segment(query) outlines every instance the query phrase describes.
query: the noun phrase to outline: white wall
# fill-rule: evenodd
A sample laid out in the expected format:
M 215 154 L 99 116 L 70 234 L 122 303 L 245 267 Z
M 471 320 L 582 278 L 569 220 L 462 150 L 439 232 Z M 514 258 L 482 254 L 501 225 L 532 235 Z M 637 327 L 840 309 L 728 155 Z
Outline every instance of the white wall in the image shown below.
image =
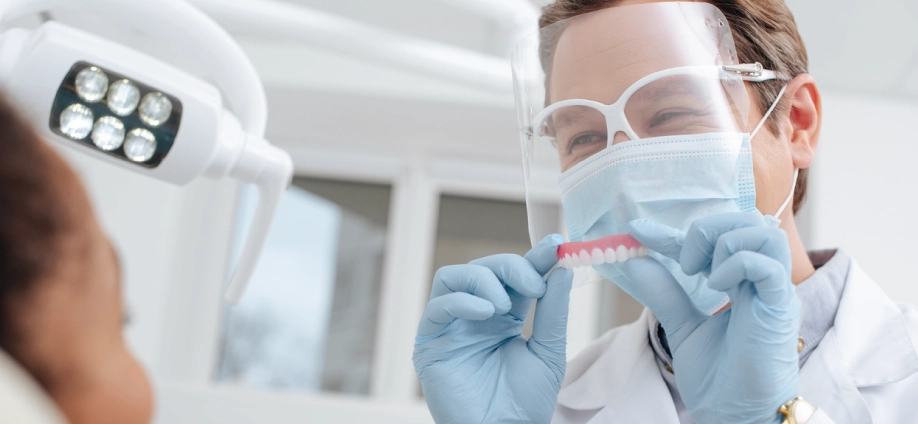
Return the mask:
M 811 214 L 810 248 L 841 247 L 851 255 L 864 269 L 895 301 L 918 305 L 918 282 L 913 265 L 918 257 L 918 220 L 915 215 L 918 208 L 918 153 L 918 102 L 908 102 L 875 97 L 830 92 L 824 94 L 824 121 L 809 189 Z
M 97 216 L 119 254 L 125 305 L 131 320 L 126 327 L 127 339 L 133 350 L 154 376 L 184 379 L 209 377 L 213 352 L 198 348 L 216 336 L 227 243 L 231 234 L 236 185 L 229 181 L 198 180 L 184 187 L 179 187 L 134 174 L 67 149 L 60 149 L 81 177 L 93 202 Z M 200 311 L 200 316 L 194 320 L 175 320 L 177 316 L 188 317 L 183 311 L 189 309 Z

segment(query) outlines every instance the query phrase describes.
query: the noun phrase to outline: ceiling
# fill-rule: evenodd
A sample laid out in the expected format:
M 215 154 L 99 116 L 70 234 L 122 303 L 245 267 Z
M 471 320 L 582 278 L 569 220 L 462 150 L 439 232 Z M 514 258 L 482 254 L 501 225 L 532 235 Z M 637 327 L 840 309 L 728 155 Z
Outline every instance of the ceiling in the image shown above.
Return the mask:
M 786 0 L 796 17 L 810 56 L 812 73 L 824 90 L 918 99 L 918 0 Z M 464 49 L 497 58 L 506 58 L 516 40 L 534 27 L 534 22 L 520 23 L 521 11 L 516 18 L 501 17 L 523 9 L 520 5 L 527 0 L 362 0 L 279 0 L 288 4 L 325 12 L 392 33 Z M 278 59 L 299 57 L 302 63 L 320 56 L 325 68 L 343 60 L 352 70 L 357 62 L 370 75 L 379 73 L 391 76 L 402 75 L 387 88 L 411 96 L 411 81 L 417 77 L 431 85 L 439 79 L 444 90 L 467 94 L 458 96 L 460 102 L 481 93 L 480 87 L 463 87 L 450 79 L 381 61 L 377 58 L 363 58 L 350 53 L 302 42 L 261 36 L 250 31 L 238 35 L 265 75 L 266 85 L 331 86 L 341 89 L 342 81 L 328 85 L 314 72 L 300 72 L 295 75 L 277 71 Z M 530 14 L 536 12 L 539 5 L 552 0 L 531 0 Z M 428 97 L 443 94 L 427 87 L 419 91 Z M 489 10 L 482 2 L 504 5 L 504 10 Z M 368 89 L 365 83 L 357 82 L 358 89 Z M 500 95 L 508 99 L 509 91 Z M 254 4 L 262 0 L 249 0 Z
M 404 61 L 366 50 L 364 43 L 373 45 L 374 37 L 352 39 L 351 44 L 330 42 L 326 39 L 293 36 L 302 26 L 292 25 L 283 29 L 245 26 L 249 16 L 243 14 L 236 23 L 216 17 L 237 39 L 250 56 L 268 89 L 274 137 L 287 139 L 307 126 L 317 139 L 365 139 L 373 135 L 354 133 L 356 126 L 335 121 L 327 114 L 345 109 L 354 117 L 352 123 L 360 122 L 376 128 L 415 117 L 426 124 L 422 140 L 454 156 L 458 142 L 482 147 L 475 151 L 488 152 L 494 160 L 505 161 L 518 156 L 511 142 L 506 152 L 493 147 L 515 137 L 516 120 L 510 83 L 503 87 L 470 83 L 440 69 L 433 72 L 417 63 L 425 61 L 422 54 Z M 786 0 L 796 18 L 810 57 L 810 68 L 823 92 L 891 97 L 918 102 L 918 0 Z M 283 5 L 321 12 L 374 30 L 371 34 L 403 37 L 446 49 L 453 48 L 498 60 L 497 72 L 505 72 L 509 81 L 508 53 L 517 39 L 534 29 L 538 9 L 537 0 L 228 0 L 224 4 L 207 0 L 216 8 L 228 3 L 251 4 L 253 12 L 263 5 Z M 410 151 L 423 142 L 408 142 L 402 151 Z M 460 139 L 442 136 L 448 133 L 463 133 Z M 400 147 L 395 141 L 385 144 L 399 151 Z M 271 25 L 284 19 L 280 14 L 277 20 L 265 20 Z M 469 126 L 481 127 L 482 131 L 467 131 Z M 353 34 L 338 32 L 339 37 Z
M 515 42 L 534 29 L 539 5 L 553 0 L 188 0 L 212 15 L 238 39 L 252 58 L 267 86 L 361 92 L 374 96 L 431 99 L 450 102 L 512 105 L 507 56 Z M 786 0 L 794 13 L 810 56 L 810 70 L 823 90 L 890 97 L 918 101 L 918 0 Z M 432 51 L 447 59 L 440 65 L 463 65 L 466 58 L 490 61 L 491 72 L 502 74 L 489 84 L 475 84 L 476 78 L 455 78 L 466 69 L 475 70 L 475 66 L 468 65 L 452 73 L 423 66 Z M 263 17 L 261 26 L 245 24 L 251 16 L 271 5 L 280 5 L 297 10 L 321 12 L 313 21 L 290 21 L 282 30 L 272 28 L 272 23 L 283 16 L 282 12 Z M 378 34 L 414 42 L 398 53 L 388 54 L 386 48 L 375 48 Z M 350 33 L 350 28 L 335 33 L 333 27 L 342 22 L 370 30 L 364 38 Z M 228 21 L 214 12 L 232 8 L 233 4 L 249 8 Z M 174 62 L 192 62 L 173 50 L 152 52 Z M 296 37 L 289 34 L 308 27 L 317 27 L 309 37 Z M 350 44 L 333 42 L 343 35 L 351 35 Z M 100 33 L 111 25 L 92 25 Z M 330 17 L 341 20 L 323 24 Z M 322 37 L 323 30 L 335 35 Z M 414 51 L 421 46 L 425 52 Z
M 480 14 L 456 6 L 449 1 L 423 0 L 282 0 L 286 2 L 346 17 L 395 32 L 454 45 L 490 54 L 499 55 L 504 53 L 500 47 L 508 43 L 507 34 L 502 33 L 499 23 L 487 19 Z

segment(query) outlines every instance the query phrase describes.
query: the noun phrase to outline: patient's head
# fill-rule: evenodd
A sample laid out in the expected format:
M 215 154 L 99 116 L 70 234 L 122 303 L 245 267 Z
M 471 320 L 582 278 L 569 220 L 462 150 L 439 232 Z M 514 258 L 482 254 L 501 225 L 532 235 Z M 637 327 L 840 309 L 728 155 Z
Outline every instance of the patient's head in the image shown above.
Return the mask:
M 71 423 L 119 424 L 148 423 L 151 415 L 152 396 L 144 371 L 128 350 L 122 335 L 123 317 L 120 275 L 117 256 L 95 217 L 87 195 L 74 172 L 17 114 L 4 99 L 0 99 L 0 347 L 28 371 L 47 392 Z

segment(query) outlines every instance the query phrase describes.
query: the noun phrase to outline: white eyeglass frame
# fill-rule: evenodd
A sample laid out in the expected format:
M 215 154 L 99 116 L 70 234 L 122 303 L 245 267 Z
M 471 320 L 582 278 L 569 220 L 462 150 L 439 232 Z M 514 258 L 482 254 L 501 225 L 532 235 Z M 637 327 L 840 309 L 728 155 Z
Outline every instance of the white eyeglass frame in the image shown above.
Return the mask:
M 600 112 L 606 118 L 607 134 L 612 135 L 622 131 L 631 140 L 640 140 L 628 121 L 624 111 L 628 101 L 634 93 L 655 81 L 667 77 L 681 75 L 691 75 L 723 80 L 725 74 L 730 74 L 744 81 L 759 82 L 770 80 L 789 80 L 786 76 L 775 71 L 763 69 L 762 65 L 757 62 L 752 64 L 728 65 L 706 65 L 686 66 L 667 69 L 652 73 L 640 79 L 627 88 L 615 103 L 607 104 L 585 99 L 570 99 L 555 103 L 547 107 L 535 116 L 529 135 L 535 134 L 535 129 L 540 128 L 551 114 L 564 107 L 579 106 L 589 107 Z M 609 135 L 607 143 L 611 144 L 613 138 Z

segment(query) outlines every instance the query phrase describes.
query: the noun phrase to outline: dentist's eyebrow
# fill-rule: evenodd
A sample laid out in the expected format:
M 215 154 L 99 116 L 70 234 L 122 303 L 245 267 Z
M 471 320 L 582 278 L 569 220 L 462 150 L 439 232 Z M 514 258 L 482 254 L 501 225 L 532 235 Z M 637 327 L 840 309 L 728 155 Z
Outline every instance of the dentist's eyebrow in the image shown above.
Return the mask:
M 585 106 L 575 106 L 571 107 L 566 107 L 551 114 L 550 128 L 562 128 L 591 121 L 593 117 L 601 117 L 604 123 L 605 118 L 599 111 Z
M 632 94 L 629 101 L 654 102 L 659 101 L 663 99 L 677 97 L 703 97 L 703 92 L 710 91 L 710 87 L 695 78 L 677 76 L 655 81 L 643 87 Z

